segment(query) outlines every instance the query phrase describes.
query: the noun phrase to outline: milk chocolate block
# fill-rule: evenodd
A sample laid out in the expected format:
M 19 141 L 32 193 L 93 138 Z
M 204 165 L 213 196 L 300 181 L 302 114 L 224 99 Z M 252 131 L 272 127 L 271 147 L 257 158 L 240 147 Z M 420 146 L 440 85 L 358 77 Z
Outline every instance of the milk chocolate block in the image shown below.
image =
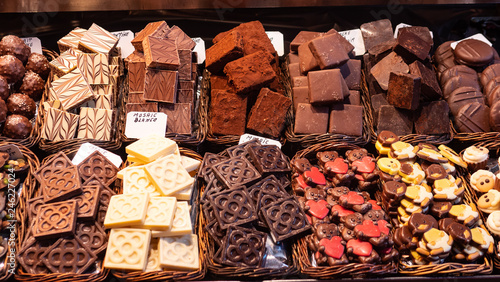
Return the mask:
M 178 89 L 176 103 L 190 103 L 194 105 L 195 99 L 194 93 L 193 89 L 188 90 L 184 90 Z
M 142 112 L 158 112 L 158 103 L 156 102 L 148 102 L 146 103 L 127 103 L 126 106 L 126 113 L 129 114 L 127 113 L 135 111 Z
M 442 97 L 442 92 L 436 77 L 434 70 L 427 68 L 424 64 L 419 61 L 416 61 L 409 65 L 409 69 L 410 73 L 417 76 L 421 78 L 421 99 L 423 98 L 427 100 L 434 100 L 438 99 Z
M 129 56 L 130 60 L 128 62 L 128 83 L 130 92 L 144 92 L 144 82 L 146 71 L 146 65 L 143 53 L 138 53 L 134 52 Z
M 242 36 L 244 43 L 243 49 L 244 51 L 244 56 L 249 55 L 260 51 L 267 52 L 274 55 L 276 52 L 273 45 L 268 37 L 262 24 L 260 21 L 252 21 L 250 22 L 243 23 L 227 32 L 221 33 L 213 39 L 213 43 L 216 43 L 222 39 L 228 33 L 234 31 L 238 31 Z
M 350 90 L 360 90 L 361 88 L 361 60 L 359 60 L 349 59 L 345 64 L 340 67 L 340 70 L 345 81 L 347 85 Z
M 247 105 L 247 97 L 230 92 L 230 91 L 216 89 L 211 91 L 210 115 L 211 130 L 213 134 L 220 135 L 241 135 L 245 133 Z
M 484 104 L 478 102 L 474 102 L 465 105 L 461 108 L 455 118 L 455 122 L 460 132 L 465 133 L 488 132 L 490 131 L 490 117 L 490 108 Z
M 159 21 L 157 22 L 152 22 L 147 24 L 146 27 L 136 34 L 135 38 L 131 41 L 132 44 L 137 51 L 143 52 L 143 42 L 147 37 L 152 36 L 150 37 L 164 38 L 167 36 L 170 31 L 169 27 L 165 21 Z
M 349 90 L 341 73 L 339 69 L 332 69 L 330 70 L 313 71 L 308 73 L 309 89 L 309 99 L 311 104 L 316 105 L 328 105 L 336 102 L 340 102 L 344 100 L 349 94 Z
M 170 29 L 168 35 L 167 33 L 167 38 L 175 40 L 176 45 L 178 50 L 179 49 L 184 49 L 193 50 L 196 45 L 196 43 L 185 33 L 177 26 L 172 26 Z
M 308 80 L 307 76 L 295 76 L 297 77 L 292 77 L 292 87 L 308 87 Z
M 149 36 L 143 40 L 143 45 L 145 61 L 148 68 L 158 68 L 170 70 L 177 70 L 180 65 L 180 61 L 177 47 L 173 39 L 169 39 L 153 37 Z
M 228 77 L 224 76 L 212 75 L 210 75 L 210 85 L 211 89 L 231 90 L 232 88 L 229 84 Z
M 314 106 L 310 104 L 303 103 L 299 103 L 296 110 L 295 119 L 294 134 L 323 134 L 327 132 L 328 127 L 329 111 L 329 107 L 318 106 Z
M 192 58 L 192 52 L 191 50 L 183 49 L 178 49 L 179 60 L 180 62 L 179 68 L 178 70 L 179 80 L 191 80 L 192 74 L 192 62 L 191 64 Z
M 387 101 L 394 106 L 399 108 L 411 110 L 415 110 L 418 108 L 420 96 L 420 90 L 421 78 L 415 75 L 411 74 L 402 73 L 398 73 L 390 72 L 389 86 L 387 96 Z
M 349 57 L 343 46 L 339 41 L 337 35 L 331 34 L 333 35 L 328 35 L 314 39 L 308 42 L 308 45 L 312 53 L 319 65 L 321 69 L 332 68 L 341 66 L 349 60 Z
M 326 35 L 333 35 L 335 36 L 337 41 L 344 47 L 344 49 L 349 56 L 351 58 L 355 57 L 354 50 L 355 47 L 346 39 L 339 33 L 333 28 L 324 34 Z
M 448 103 L 442 99 L 438 101 L 434 101 L 424 105 L 423 104 L 418 117 L 415 122 L 415 131 L 417 134 L 428 135 L 446 134 L 450 133 L 450 127 L 449 110 Z
M 363 108 L 362 106 L 343 104 L 336 104 L 331 107 L 329 122 L 329 133 L 346 135 L 353 136 L 361 136 L 363 131 Z
M 243 39 L 241 35 L 238 31 L 232 31 L 211 47 L 206 50 L 206 62 L 205 60 L 206 68 L 212 73 L 218 73 L 222 71 L 225 65 L 229 62 L 237 59 L 243 56 Z
M 290 44 L 290 51 L 293 52 L 298 52 L 298 49 L 301 44 L 308 42 L 316 38 L 323 36 L 323 33 L 310 31 L 300 31 L 292 41 Z
M 295 63 L 299 63 L 300 61 L 298 55 L 299 54 L 293 53 L 289 53 L 287 56 L 288 63 L 290 64 Z M 297 47 L 298 49 L 298 46 Z
M 449 105 L 451 113 L 456 116 L 461 107 L 469 103 L 476 102 L 480 103 L 485 104 L 484 97 L 481 92 L 472 87 L 461 87 L 453 91 L 447 101 Z
M 379 61 L 389 54 L 394 48 L 397 44 L 396 38 L 395 40 L 394 38 L 390 40 L 375 46 L 367 50 L 373 64 L 377 63 Z
M 159 111 L 165 113 L 167 116 L 167 133 L 187 134 L 191 134 L 192 104 L 186 103 L 179 103 L 173 104 L 161 103 L 159 106 Z
M 382 19 L 384 20 L 380 20 L 362 24 L 360 27 L 362 34 L 365 46 L 367 50 L 373 47 L 390 40 L 394 38 L 394 36 L 391 22 L 387 19 Z
M 299 63 L 300 70 L 301 74 L 306 75 L 308 71 L 317 70 L 320 68 L 319 63 L 316 59 L 311 50 L 309 46 L 308 42 L 301 44 L 298 49 Z
M 409 69 L 408 66 L 399 55 L 394 52 L 392 52 L 385 57 L 375 65 L 371 68 L 370 72 L 383 90 L 388 90 L 390 73 L 393 72 L 408 73 Z
M 294 107 L 294 111 L 296 111 L 299 103 L 305 103 L 309 104 L 309 88 L 306 84 L 306 87 L 293 87 L 292 90 L 293 101 Z
M 274 57 L 272 57 L 270 53 L 257 52 L 226 64 L 224 68 L 224 73 L 229 77 L 229 83 L 233 85 L 237 93 L 247 93 L 253 90 L 255 90 L 271 82 L 276 78 L 276 74 L 270 64 Z
M 289 74 L 291 78 L 300 77 L 301 75 L 300 64 L 298 63 L 292 63 L 294 64 L 289 64 L 288 67 Z
M 428 27 L 418 26 L 411 26 L 407 27 L 399 28 L 398 33 L 398 38 L 401 33 L 408 32 L 410 32 L 418 36 L 424 41 L 431 45 L 432 47 L 433 43 L 433 38 L 431 37 L 431 33 Z
M 146 103 L 146 100 L 144 100 L 144 96 L 143 92 L 129 92 L 128 95 L 127 103 Z
M 377 132 L 380 132 L 386 130 L 394 132 L 395 134 L 399 136 L 411 134 L 413 130 L 413 123 L 408 114 L 404 111 L 398 109 L 391 105 L 385 105 L 380 107 L 380 108 L 377 120 Z
M 172 103 L 176 102 L 178 72 L 158 69 L 149 69 L 149 67 L 146 71 L 146 75 L 144 85 L 144 99 L 148 101 L 154 101 Z
M 422 60 L 422 61 L 426 59 L 432 46 L 432 44 L 428 42 L 423 39 L 418 35 L 409 30 L 401 30 L 398 35 L 397 40 L 397 44 L 394 50 L 401 56 L 408 61 L 413 61 L 417 59 Z
M 250 112 L 248 118 L 247 128 L 263 135 L 270 136 L 275 138 L 279 137 L 285 125 L 286 117 L 288 110 L 292 103 L 290 99 L 277 92 L 274 92 L 267 88 L 262 88 L 253 107 Z
M 356 105 L 361 105 L 361 100 L 360 91 L 354 90 L 349 90 L 349 96 L 345 98 L 344 99 L 343 103 L 345 104 Z
M 194 80 L 179 80 L 178 89 L 179 90 L 194 90 L 196 84 Z
M 47 204 L 40 206 L 36 223 L 33 230 L 33 234 L 36 239 L 45 239 L 54 236 L 65 236 L 72 235 L 76 226 L 77 212 L 78 206 L 76 200 L 70 200 L 56 203 Z

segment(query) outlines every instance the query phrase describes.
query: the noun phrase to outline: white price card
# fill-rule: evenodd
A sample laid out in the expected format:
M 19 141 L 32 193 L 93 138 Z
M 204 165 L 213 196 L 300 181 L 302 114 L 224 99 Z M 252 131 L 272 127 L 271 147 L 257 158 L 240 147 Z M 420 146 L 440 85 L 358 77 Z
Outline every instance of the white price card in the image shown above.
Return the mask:
M 354 52 L 356 56 L 362 56 L 366 51 L 362 34 L 360 29 L 354 29 L 352 30 L 340 31 L 339 34 L 341 35 L 355 47 Z
M 263 145 L 275 145 L 279 148 L 281 149 L 281 144 L 279 141 L 255 135 L 249 134 L 244 134 L 240 136 L 239 143 L 240 144 L 256 139 Z
M 119 40 L 116 46 L 121 48 L 121 54 L 122 58 L 125 58 L 132 54 L 135 49 L 131 43 L 131 42 L 135 36 L 134 37 L 134 33 L 130 30 L 126 30 L 122 31 L 110 32 L 114 35 L 119 38 Z
M 202 64 L 205 60 L 206 56 L 205 51 L 205 43 L 203 39 L 199 37 L 195 37 L 197 38 L 192 38 L 192 39 L 196 44 L 193 50 L 193 52 L 196 52 L 197 54 L 197 62 L 198 64 Z
M 479 33 L 476 34 L 458 41 L 456 41 L 450 44 L 451 48 L 454 50 L 459 42 L 460 42 L 467 39 L 474 39 L 485 42 L 487 44 L 490 46 L 492 46 L 492 44 L 483 34 Z
M 43 54 L 41 41 L 39 38 L 35 37 L 28 37 L 24 38 L 21 38 L 25 43 L 27 46 L 31 48 L 31 52 L 34 53 L 36 53 Z
M 0 146 L 0 152 L 7 152 L 9 155 L 9 159 L 24 159 L 24 157 L 18 146 L 11 144 L 8 145 Z
M 280 57 L 284 55 L 284 37 L 282 33 L 277 31 L 268 31 L 266 33 L 274 47 Z
M 76 165 L 80 164 L 83 160 L 93 153 L 93 152 L 98 151 L 104 156 L 112 163 L 118 168 L 122 165 L 122 160 L 120 156 L 109 151 L 94 145 L 90 143 L 85 143 L 80 146 L 80 147 L 72 160 L 72 164 Z
M 398 33 L 400 28 L 409 27 L 413 26 L 411 25 L 403 23 L 401 23 L 397 25 L 394 32 L 394 38 L 397 38 Z M 431 38 L 433 38 L 433 32 L 431 31 L 429 31 Z
M 155 112 L 128 112 L 126 120 L 125 134 L 127 138 L 140 138 L 148 136 L 154 134 L 161 136 L 165 136 L 166 129 L 167 123 L 167 116 L 165 113 Z

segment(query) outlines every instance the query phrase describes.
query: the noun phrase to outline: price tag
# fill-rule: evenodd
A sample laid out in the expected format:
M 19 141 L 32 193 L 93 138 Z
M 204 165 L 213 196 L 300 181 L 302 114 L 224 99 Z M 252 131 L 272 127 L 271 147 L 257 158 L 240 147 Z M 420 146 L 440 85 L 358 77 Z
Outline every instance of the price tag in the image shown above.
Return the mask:
M 413 26 L 408 24 L 402 23 L 401 23 L 397 25 L 394 32 L 394 38 L 397 38 L 398 33 L 400 28 L 409 27 Z M 434 32 L 430 31 L 429 30 L 431 38 L 433 38 L 433 33 Z
M 98 151 L 102 154 L 112 163 L 118 168 L 119 168 L 122 163 L 122 160 L 120 156 L 109 151 L 101 148 L 90 143 L 85 143 L 80 146 L 72 161 L 73 164 L 76 165 L 80 164 L 81 162 L 91 154 L 96 151 Z
M 266 33 L 274 47 L 280 57 L 284 55 L 284 37 L 282 33 L 277 31 L 268 31 Z
M 192 39 L 196 44 L 193 50 L 193 52 L 196 52 L 197 54 L 197 62 L 198 64 L 202 64 L 205 60 L 206 56 L 205 51 L 205 43 L 203 39 L 199 37 L 195 37 L 197 38 L 192 38 Z
M 127 115 L 126 122 L 125 135 L 129 138 L 140 138 L 148 136 L 154 134 L 161 136 L 165 136 L 166 129 L 167 123 L 167 116 L 165 113 L 153 112 L 129 112 Z
M 454 50 L 459 42 L 460 42 L 467 39 L 474 39 L 485 42 L 487 44 L 490 46 L 492 46 L 492 44 L 483 34 L 479 33 L 474 35 L 463 39 L 458 41 L 456 41 L 450 44 L 451 48 Z
M 119 40 L 116 46 L 121 48 L 121 54 L 122 58 L 125 58 L 132 54 L 135 49 L 131 43 L 131 42 L 135 36 L 133 32 L 129 30 L 126 30 L 122 31 L 110 32 L 114 35 L 119 38 Z
M 354 30 L 340 31 L 339 34 L 341 35 L 355 47 L 354 52 L 356 56 L 362 56 L 366 51 L 362 34 L 360 29 L 352 29 Z
M 34 53 L 44 54 L 43 53 L 42 48 L 41 41 L 39 38 L 35 37 L 27 37 L 25 38 L 21 38 L 25 43 L 25 44 L 31 48 L 31 52 Z
M 7 152 L 9 155 L 9 159 L 24 159 L 24 157 L 22 153 L 19 148 L 15 145 L 11 144 L 8 145 L 0 146 L 0 151 L 3 152 Z
M 240 136 L 239 143 L 240 144 L 256 139 L 263 145 L 275 145 L 279 148 L 281 149 L 281 143 L 278 141 L 272 139 L 266 138 L 263 137 L 250 134 L 244 134 Z

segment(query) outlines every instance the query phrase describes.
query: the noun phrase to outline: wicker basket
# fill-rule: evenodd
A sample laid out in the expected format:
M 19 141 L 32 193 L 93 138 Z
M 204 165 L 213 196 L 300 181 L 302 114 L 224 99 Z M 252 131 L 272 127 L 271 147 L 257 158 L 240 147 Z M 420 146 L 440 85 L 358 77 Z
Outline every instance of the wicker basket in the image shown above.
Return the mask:
M 114 270 L 111 272 L 116 278 L 128 281 L 181 281 L 200 280 L 204 278 L 206 270 L 205 256 L 203 252 L 203 244 L 201 238 L 198 239 L 199 245 L 200 256 L 199 254 L 201 268 L 196 271 L 163 271 L 143 272 L 139 271 L 127 272 Z M 195 187 L 192 195 L 197 195 L 191 199 L 192 213 L 192 221 L 195 225 L 195 232 L 199 232 L 199 224 L 198 217 L 200 213 L 197 208 L 200 194 Z M 189 149 L 179 148 L 181 155 L 193 158 L 202 161 L 202 157 L 197 153 Z M 122 185 L 116 185 L 117 192 L 122 193 Z
M 488 132 L 466 133 L 459 133 L 457 129 L 452 125 L 452 130 L 454 135 L 454 139 L 455 139 L 468 144 L 477 143 L 476 145 L 479 145 L 494 150 L 500 150 L 500 132 Z
M 362 99 L 366 115 L 365 121 L 367 121 L 370 133 L 371 138 L 371 142 L 374 143 L 377 141 L 377 133 L 375 121 L 374 114 L 373 110 L 371 106 L 371 97 L 368 88 L 366 78 L 366 74 L 364 70 L 362 73 L 362 92 L 361 90 Z M 450 142 L 457 135 L 454 135 L 455 131 L 451 130 L 449 134 L 437 135 L 432 135 L 412 134 L 401 136 L 399 136 L 401 141 L 413 144 L 423 143 L 438 144 L 446 144 Z M 450 128 L 453 128 L 452 123 L 450 120 Z
M 368 119 L 367 106 L 369 107 L 370 103 L 365 100 L 368 95 L 363 94 L 361 97 L 361 102 L 364 109 L 363 112 L 363 134 L 359 137 L 328 133 L 322 134 L 295 134 L 294 129 L 295 119 L 293 107 L 290 107 L 287 116 L 286 131 L 285 133 L 287 141 L 293 143 L 298 143 L 303 149 L 314 144 L 325 142 L 334 142 L 338 143 L 343 142 L 362 146 L 366 144 L 370 141 L 370 124 Z M 285 92 L 286 96 L 293 100 L 291 81 L 288 69 L 288 63 L 284 63 L 282 69 L 283 79 L 282 79 L 285 85 Z M 366 92 L 363 87 L 361 92 Z
M 313 278 L 320 279 L 335 279 L 339 277 L 352 277 L 383 276 L 395 274 L 397 270 L 397 266 L 395 262 L 391 262 L 386 264 L 369 264 L 353 263 L 331 266 L 313 266 L 308 249 L 306 237 L 302 237 L 293 247 L 294 258 L 299 261 L 301 273 L 305 274 Z M 339 151 L 343 153 L 348 150 L 361 148 L 355 144 L 343 143 L 325 142 L 323 143 L 318 143 L 298 152 L 292 159 L 305 158 L 312 160 L 316 157 L 317 152 L 332 150 Z

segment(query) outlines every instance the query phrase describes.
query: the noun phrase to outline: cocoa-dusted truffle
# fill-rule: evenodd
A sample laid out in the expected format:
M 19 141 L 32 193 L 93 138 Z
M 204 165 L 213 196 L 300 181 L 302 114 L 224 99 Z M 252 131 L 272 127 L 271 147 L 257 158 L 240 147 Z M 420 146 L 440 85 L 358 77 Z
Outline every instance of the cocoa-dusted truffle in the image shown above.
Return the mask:
M 24 116 L 15 114 L 13 115 L 9 115 L 6 120 L 4 125 L 3 134 L 5 136 L 14 139 L 23 139 L 29 136 L 32 129 L 32 125 L 28 118 Z
M 0 55 L 13 55 L 19 59 L 23 64 L 27 61 L 29 55 L 30 55 L 31 51 L 30 47 L 27 46 L 22 39 L 14 35 L 8 35 L 4 36 L 0 42 Z
M 36 110 L 36 105 L 33 99 L 27 95 L 19 93 L 13 93 L 7 100 L 7 109 L 10 114 L 15 114 L 22 115 L 30 119 L 34 117 Z
M 19 90 L 22 93 L 27 95 L 33 99 L 36 100 L 40 100 L 41 97 L 44 89 L 44 80 L 36 73 L 32 71 L 27 71 L 22 81 L 22 84 Z
M 25 69 L 21 61 L 14 56 L 12 55 L 5 55 L 0 57 L 0 75 L 5 77 L 7 79 L 8 83 L 14 83 L 18 81 L 24 76 L 25 70 Z
M 4 100 L 5 100 L 9 97 L 10 93 L 10 91 L 7 79 L 5 77 L 1 76 L 0 77 L 0 98 Z
M 41 54 L 37 53 L 31 53 L 29 57 L 28 58 L 26 65 L 26 71 L 30 70 L 38 74 L 42 79 L 46 80 L 48 77 L 50 73 L 50 67 L 49 62 L 47 58 Z
M 5 122 L 7 115 L 7 108 L 6 104 L 4 100 L 0 99 L 0 123 L 1 123 Z

